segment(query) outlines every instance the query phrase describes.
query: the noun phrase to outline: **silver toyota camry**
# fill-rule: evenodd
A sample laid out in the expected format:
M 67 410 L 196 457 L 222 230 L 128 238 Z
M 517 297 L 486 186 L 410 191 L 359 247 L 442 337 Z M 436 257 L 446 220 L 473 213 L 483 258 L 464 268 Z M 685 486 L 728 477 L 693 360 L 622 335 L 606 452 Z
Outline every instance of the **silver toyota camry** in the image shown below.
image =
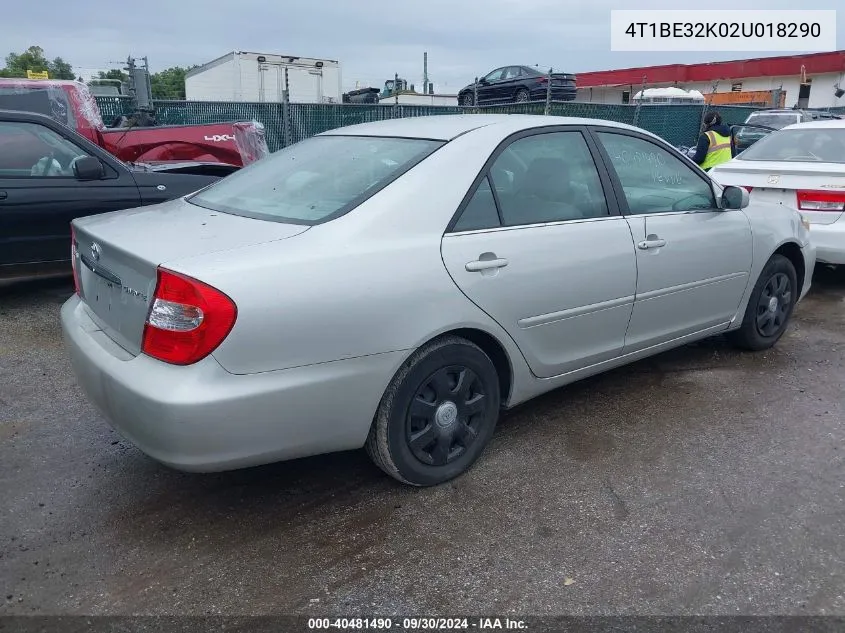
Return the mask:
M 720 186 L 661 139 L 637 128 L 598 120 L 512 115 L 458 115 L 384 121 L 333 130 L 289 147 L 190 196 L 163 204 L 74 220 L 72 249 L 77 292 L 61 309 L 65 338 L 79 383 L 117 430 L 156 460 L 185 471 L 218 471 L 364 446 L 379 467 L 400 481 L 421 486 L 439 484 L 469 469 L 492 437 L 501 410 L 582 378 L 721 332 L 749 351 L 770 348 L 783 335 L 795 306 L 809 289 L 816 256 L 799 212 L 780 205 L 751 203 L 744 188 Z

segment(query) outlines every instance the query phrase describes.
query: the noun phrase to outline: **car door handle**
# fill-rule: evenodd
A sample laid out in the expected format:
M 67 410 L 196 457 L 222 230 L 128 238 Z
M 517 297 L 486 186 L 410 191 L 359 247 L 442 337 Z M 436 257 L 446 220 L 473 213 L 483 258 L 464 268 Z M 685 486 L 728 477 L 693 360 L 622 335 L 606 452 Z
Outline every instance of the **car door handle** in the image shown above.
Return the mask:
M 502 268 L 508 265 L 508 260 L 503 258 L 498 258 L 496 259 L 478 260 L 467 263 L 465 269 L 469 272 L 478 272 L 486 270 Z
M 646 250 L 654 248 L 658 248 L 662 247 L 666 245 L 666 240 L 654 237 L 649 239 L 639 242 L 637 246 L 642 250 Z
M 0 200 L 5 200 L 7 197 L 7 192 L 3 191 L 0 191 Z

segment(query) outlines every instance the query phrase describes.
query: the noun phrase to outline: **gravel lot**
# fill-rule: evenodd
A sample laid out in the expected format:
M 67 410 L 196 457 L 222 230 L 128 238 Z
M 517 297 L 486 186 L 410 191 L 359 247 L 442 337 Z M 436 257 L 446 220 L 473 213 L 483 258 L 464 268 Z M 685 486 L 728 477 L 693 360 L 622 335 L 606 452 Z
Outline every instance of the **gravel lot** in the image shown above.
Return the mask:
M 425 490 L 408 489 L 383 476 L 360 451 L 214 475 L 185 475 L 156 464 L 115 434 L 82 395 L 69 369 L 57 319 L 60 306 L 72 289 L 65 279 L 0 288 L 0 614 L 432 614 L 845 614 L 845 388 L 845 272 L 821 269 L 788 334 L 774 350 L 758 354 L 738 353 L 718 339 L 687 347 L 551 393 L 506 415 L 489 449 L 475 468 L 452 484 Z

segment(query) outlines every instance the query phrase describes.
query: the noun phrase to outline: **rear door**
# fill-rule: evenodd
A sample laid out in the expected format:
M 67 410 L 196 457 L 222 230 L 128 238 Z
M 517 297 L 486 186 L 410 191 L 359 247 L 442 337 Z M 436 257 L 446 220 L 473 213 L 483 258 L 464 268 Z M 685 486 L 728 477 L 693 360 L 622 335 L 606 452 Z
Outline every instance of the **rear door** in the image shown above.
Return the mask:
M 86 142 L 59 125 L 16 119 L 0 120 L 0 266 L 23 264 L 43 264 L 70 261 L 70 223 L 73 218 L 139 205 L 139 194 L 133 178 L 125 168 L 117 169 L 113 161 L 103 161 L 106 174 L 102 180 L 82 182 L 75 178 L 71 163 L 75 157 L 94 154 Z
M 750 223 L 742 210 L 723 210 L 718 208 L 710 178 L 678 154 L 647 136 L 625 130 L 596 128 L 595 134 L 614 176 L 615 185 L 634 236 L 638 272 L 636 298 L 625 342 L 625 352 L 633 352 L 689 334 L 725 327 L 737 311 L 748 282 L 752 263 L 752 237 Z
M 540 377 L 558 376 L 620 355 L 636 289 L 636 266 L 633 239 L 627 222 L 619 215 L 614 196 L 605 197 L 610 188 L 607 172 L 596 164 L 590 142 L 581 128 L 564 127 L 514 136 L 497 150 L 471 190 L 442 242 L 442 257 L 452 278 L 465 295 L 501 325 L 517 343 L 534 374 Z

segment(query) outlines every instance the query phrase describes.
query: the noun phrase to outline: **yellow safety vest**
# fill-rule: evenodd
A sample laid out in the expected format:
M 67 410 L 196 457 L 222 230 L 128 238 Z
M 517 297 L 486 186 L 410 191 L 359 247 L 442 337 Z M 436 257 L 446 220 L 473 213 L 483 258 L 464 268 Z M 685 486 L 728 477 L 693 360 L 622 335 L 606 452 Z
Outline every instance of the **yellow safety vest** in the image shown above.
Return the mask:
M 701 168 L 706 170 L 711 168 L 716 165 L 732 160 L 731 150 L 730 137 L 721 135 L 712 130 L 710 130 L 705 133 L 709 141 L 709 147 L 704 161 L 701 165 Z

